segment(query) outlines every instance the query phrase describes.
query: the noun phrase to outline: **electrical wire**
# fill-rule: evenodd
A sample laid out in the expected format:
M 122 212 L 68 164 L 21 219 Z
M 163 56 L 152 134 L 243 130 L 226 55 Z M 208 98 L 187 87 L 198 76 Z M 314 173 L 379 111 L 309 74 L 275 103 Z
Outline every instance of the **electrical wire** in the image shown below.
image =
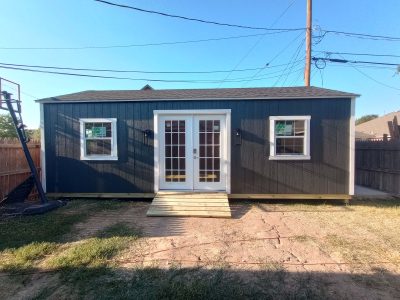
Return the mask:
M 253 45 L 238 62 L 234 68 L 233 69 L 233 70 L 237 69 L 240 65 L 253 51 L 264 38 L 266 35 L 267 34 L 263 34 Z M 293 0 L 286 8 L 274 21 L 270 26 L 270 28 L 274 26 L 287 12 L 293 5 L 297 0 Z M 219 85 L 220 88 L 225 81 L 225 80 L 229 78 L 231 74 L 231 71 L 221 82 Z M 268 63 L 264 66 L 267 67 L 269 63 Z M 258 75 L 258 71 L 256 74 Z
M 333 55 L 331 54 L 340 55 L 347 55 L 360 56 L 364 56 L 381 57 L 387 57 L 400 58 L 400 55 L 387 54 L 383 54 L 365 53 L 361 53 L 343 52 L 325 51 L 312 51 L 315 52 L 320 53 L 324 53 L 328 55 Z
M 54 71 L 47 71 L 43 70 L 31 69 L 16 67 L 4 66 L 0 65 L 0 68 L 5 69 L 23 71 L 41 73 L 59 75 L 83 77 L 93 78 L 106 79 L 126 80 L 135 81 L 160 82 L 179 83 L 217 83 L 221 80 L 195 80 L 165 79 L 143 78 L 120 77 L 112 76 L 97 75 L 78 73 L 74 73 Z M 236 79 L 230 79 L 229 82 L 242 82 L 249 79 L 248 78 L 244 79 L 240 79 L 234 78 Z M 271 77 L 267 77 L 250 79 L 253 81 L 262 80 L 270 78 L 275 78 L 279 76 L 273 76 Z
M 151 10 L 144 9 L 132 6 L 120 4 L 112 2 L 101 0 L 94 0 L 94 1 L 113 6 L 129 9 L 146 13 L 154 14 L 159 15 L 166 17 L 176 18 L 188 21 L 192 21 L 209 24 L 221 26 L 233 27 L 245 29 L 261 30 L 276 31 L 286 30 L 291 31 L 304 30 L 304 28 L 281 29 L 274 29 L 262 27 L 258 27 L 243 25 L 234 24 L 218 22 L 214 21 L 207 20 L 195 18 L 183 16 L 170 14 L 162 12 Z
M 276 81 L 273 85 L 275 87 L 277 85 L 281 78 L 285 73 L 288 67 L 292 62 L 293 64 L 293 60 L 297 57 L 300 50 L 305 41 L 305 37 L 300 43 L 297 48 L 296 48 L 294 53 L 291 58 L 289 64 L 286 66 L 281 75 Z M 290 71 L 287 73 L 290 74 Z
M 300 38 L 303 33 L 301 33 L 292 40 L 283 48 L 267 63 L 265 67 L 255 73 L 251 78 L 253 78 L 255 77 L 268 67 L 273 61 L 281 55 L 295 42 Z M 248 83 L 246 81 L 243 86 L 244 86 Z M 304 59 L 300 60 L 303 61 L 304 61 Z
M 134 70 L 106 69 L 84 68 L 65 67 L 55 66 L 33 65 L 6 63 L 0 62 L 0 65 L 6 66 L 17 67 L 37 68 L 46 69 L 64 70 L 81 71 L 99 72 L 122 73 L 129 73 L 152 74 L 212 74 L 217 73 L 240 72 L 253 71 L 255 70 L 264 69 L 264 67 L 253 68 L 249 68 L 233 70 L 222 70 L 200 71 L 154 71 Z M 274 68 L 282 66 L 286 66 L 288 64 L 280 64 L 276 65 L 270 66 L 270 68 Z
M 365 39 L 377 40 L 394 41 L 400 41 L 400 37 L 387 36 L 381 35 L 376 35 L 361 33 L 348 32 L 342 31 L 326 30 L 322 30 L 324 33 L 325 34 L 331 33 L 341 35 L 358 38 Z
M 348 60 L 343 57 L 344 56 L 338 55 L 342 57 L 342 59 L 327 58 L 317 57 L 312 57 L 312 60 L 315 61 L 321 60 L 330 62 L 339 63 L 343 63 L 362 64 L 383 65 L 386 66 L 399 66 L 400 64 L 400 63 L 392 63 L 380 62 L 366 61 Z
M 246 35 L 230 36 L 226 37 L 214 38 L 181 41 L 163 42 L 158 42 L 138 44 L 115 45 L 95 46 L 70 47 L 0 47 L 0 50 L 75 50 L 98 49 L 126 48 L 139 47 L 160 46 L 171 45 L 184 44 L 197 43 L 217 41 L 221 41 L 235 39 L 249 38 L 254 37 L 267 35 L 271 35 L 283 33 L 292 32 L 289 30 L 278 31 L 272 32 L 262 33 Z
M 282 84 L 282 86 L 284 86 L 289 76 L 292 72 L 293 69 L 295 65 L 292 61 L 292 64 L 290 68 L 289 68 L 285 78 Z M 293 58 L 291 59 L 295 61 L 296 61 L 299 54 L 300 54 L 300 50 L 301 50 L 305 43 L 305 39 L 304 38 L 302 42 L 299 46 L 297 50 L 296 56 Z M 288 65 L 286 68 L 287 68 L 290 66 Z
M 396 90 L 400 90 L 400 88 L 395 87 L 382 82 L 378 80 L 377 80 L 369 75 L 362 71 L 357 67 L 352 64 L 349 65 L 356 70 L 358 72 L 367 78 L 373 81 L 378 84 L 386 87 L 392 89 Z M 338 56 L 342 57 L 342 61 L 346 61 L 344 57 L 340 55 Z M 335 60 L 334 62 L 339 62 L 339 60 Z M 327 59 L 326 60 L 330 61 L 333 59 Z
M 112 2 L 103 0 L 94 0 L 94 1 L 112 6 L 133 10 L 146 13 L 154 14 L 166 17 L 175 18 L 184 20 L 188 21 L 192 21 L 209 24 L 221 26 L 233 27 L 237 28 L 259 30 L 278 31 L 285 30 L 292 31 L 305 30 L 305 28 L 276 29 L 274 29 L 263 27 L 259 27 L 244 25 L 225 23 L 220 22 L 189 17 L 171 14 L 166 13 L 157 11 L 144 9 L 136 7 Z M 344 35 L 352 37 L 372 39 L 380 40 L 395 41 L 400 41 L 400 37 L 387 36 L 383 35 L 377 35 L 362 33 L 348 32 L 344 31 L 328 30 L 321 30 L 326 34 L 331 33 L 333 34 Z

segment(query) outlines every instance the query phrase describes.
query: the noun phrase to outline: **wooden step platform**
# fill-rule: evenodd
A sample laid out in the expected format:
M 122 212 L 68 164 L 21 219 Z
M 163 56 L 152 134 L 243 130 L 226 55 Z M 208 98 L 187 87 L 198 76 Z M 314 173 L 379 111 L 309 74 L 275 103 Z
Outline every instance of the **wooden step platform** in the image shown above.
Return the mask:
M 156 194 L 147 213 L 147 216 L 158 216 L 193 217 L 206 217 L 227 218 L 231 218 L 231 211 L 229 205 L 227 193 L 221 192 L 173 192 L 169 191 L 167 192 L 160 192 Z

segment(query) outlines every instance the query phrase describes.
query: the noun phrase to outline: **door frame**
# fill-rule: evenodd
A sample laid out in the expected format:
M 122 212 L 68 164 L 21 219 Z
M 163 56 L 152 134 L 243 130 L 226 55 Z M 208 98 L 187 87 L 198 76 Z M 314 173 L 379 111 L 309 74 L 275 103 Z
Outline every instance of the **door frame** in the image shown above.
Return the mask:
M 226 123 L 226 147 L 225 151 L 226 163 L 224 169 L 226 173 L 226 191 L 229 195 L 231 192 L 231 109 L 197 109 L 193 110 L 153 110 L 154 120 L 154 192 L 157 193 L 160 189 L 160 160 L 159 162 L 160 154 L 160 145 L 159 141 L 160 137 L 159 127 L 158 125 L 160 116 L 177 115 L 225 115 Z

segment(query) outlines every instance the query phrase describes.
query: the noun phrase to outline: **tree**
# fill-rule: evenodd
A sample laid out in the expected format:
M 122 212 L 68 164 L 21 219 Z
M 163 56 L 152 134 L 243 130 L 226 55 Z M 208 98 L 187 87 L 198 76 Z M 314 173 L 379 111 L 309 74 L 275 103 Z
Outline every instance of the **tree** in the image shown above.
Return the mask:
M 369 115 L 365 115 L 357 119 L 356 120 L 356 125 L 358 125 L 369 121 L 374 119 L 378 117 L 379 116 L 375 114 L 371 114 Z
M 0 117 L 0 138 L 18 138 L 17 133 L 14 126 L 12 118 L 10 114 L 1 114 Z
M 0 114 L 0 138 L 18 138 L 18 136 L 14 126 L 12 118 L 10 114 Z M 26 129 L 25 131 L 28 138 L 32 140 L 40 140 L 40 130 L 38 129 Z

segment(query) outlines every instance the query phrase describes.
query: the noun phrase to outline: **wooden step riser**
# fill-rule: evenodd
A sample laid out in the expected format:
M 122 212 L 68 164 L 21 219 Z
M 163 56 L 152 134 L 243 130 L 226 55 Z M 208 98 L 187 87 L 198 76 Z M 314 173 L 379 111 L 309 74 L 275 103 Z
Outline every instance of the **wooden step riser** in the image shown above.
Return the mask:
M 174 211 L 194 211 L 198 210 L 217 211 L 221 211 L 230 212 L 230 211 L 229 207 L 205 207 L 207 206 L 202 207 L 184 206 L 151 206 L 153 207 L 149 208 L 149 211 L 154 210 Z
M 231 218 L 231 213 L 229 205 L 228 198 L 226 193 L 210 193 L 176 192 L 161 192 L 156 194 L 148 211 L 147 216 L 195 217 L 208 217 Z
M 170 216 L 177 217 L 206 217 L 210 218 L 212 217 L 227 218 L 231 218 L 231 214 L 229 213 L 218 213 L 214 212 L 194 211 L 184 211 L 180 212 L 172 211 L 168 212 L 162 211 L 149 211 L 146 216 L 162 217 L 166 217 Z

